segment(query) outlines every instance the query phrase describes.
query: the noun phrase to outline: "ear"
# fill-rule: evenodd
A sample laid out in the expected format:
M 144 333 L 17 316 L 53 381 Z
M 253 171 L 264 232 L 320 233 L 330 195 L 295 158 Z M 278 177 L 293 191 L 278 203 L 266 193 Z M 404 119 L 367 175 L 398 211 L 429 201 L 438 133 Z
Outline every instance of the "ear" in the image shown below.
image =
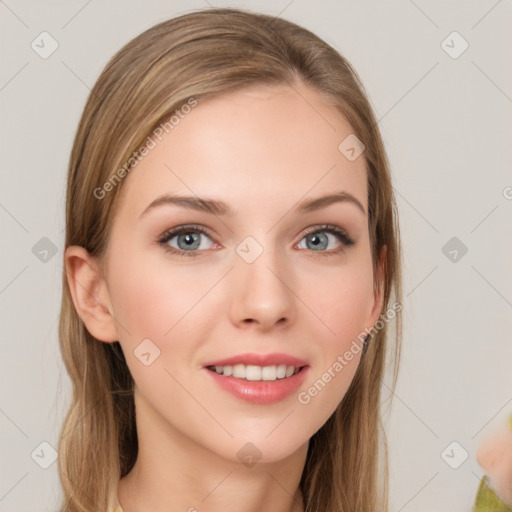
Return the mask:
M 75 308 L 90 334 L 100 341 L 113 342 L 118 340 L 114 317 L 106 283 L 101 272 L 99 262 L 89 254 L 85 248 L 78 246 L 70 246 L 65 250 L 64 261 L 68 283 Z
M 387 247 L 385 244 L 381 249 L 381 250 L 374 280 L 373 302 L 368 322 L 368 327 L 373 327 L 379 318 L 382 311 L 384 296 L 384 290 L 386 270 L 387 252 Z

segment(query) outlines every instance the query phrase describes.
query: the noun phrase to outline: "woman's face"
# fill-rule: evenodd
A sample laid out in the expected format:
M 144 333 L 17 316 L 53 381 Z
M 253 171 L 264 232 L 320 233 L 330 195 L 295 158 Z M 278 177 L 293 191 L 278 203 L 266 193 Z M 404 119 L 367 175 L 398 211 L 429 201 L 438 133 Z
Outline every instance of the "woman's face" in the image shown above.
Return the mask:
M 199 102 L 170 132 L 164 135 L 125 179 L 104 262 L 109 308 L 115 318 L 118 337 L 134 380 L 138 421 L 157 436 L 170 434 L 235 462 L 248 455 L 265 462 L 281 460 L 307 445 L 309 438 L 326 422 L 346 393 L 362 355 L 353 346 L 360 333 L 374 324 L 381 310 L 374 288 L 367 215 L 367 188 L 364 156 L 348 159 L 338 146 L 353 132 L 346 120 L 309 88 L 255 85 Z M 327 200 L 317 208 L 300 208 L 309 201 L 336 194 L 343 200 Z M 219 374 L 207 367 L 214 363 L 228 376 Z M 293 376 L 281 378 L 296 370 L 282 367 L 303 368 Z M 342 231 L 340 235 L 324 226 L 328 224 Z M 184 233 L 172 233 L 177 227 L 187 227 Z M 191 199 L 175 202 L 182 195 Z

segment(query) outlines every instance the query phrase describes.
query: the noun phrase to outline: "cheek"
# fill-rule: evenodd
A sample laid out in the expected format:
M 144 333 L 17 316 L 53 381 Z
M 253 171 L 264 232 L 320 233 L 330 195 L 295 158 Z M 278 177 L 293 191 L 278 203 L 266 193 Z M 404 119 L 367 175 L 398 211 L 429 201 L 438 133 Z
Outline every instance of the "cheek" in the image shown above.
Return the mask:
M 119 320 L 126 328 L 134 342 L 141 338 L 152 338 L 163 341 L 171 337 L 174 331 L 178 330 L 182 321 L 186 322 L 186 316 L 208 290 L 209 282 L 207 278 L 203 279 L 198 271 L 193 273 L 187 268 L 164 261 L 153 261 L 147 258 L 133 258 L 128 258 L 114 272 L 111 279 L 114 310 Z
M 179 392 L 179 385 L 171 378 L 172 374 L 180 381 L 191 376 L 186 371 L 187 365 L 192 366 L 201 345 L 208 337 L 215 314 L 220 305 L 211 303 L 216 290 L 211 289 L 216 280 L 211 269 L 182 265 L 170 262 L 161 257 L 152 259 L 146 255 L 139 258 L 133 257 L 127 258 L 112 272 L 111 279 L 114 311 L 116 315 L 119 339 L 129 368 L 139 388 L 148 399 L 157 390 L 171 388 Z M 148 354 L 146 361 L 154 361 L 145 367 L 142 354 Z
M 299 403 L 316 412 L 317 418 L 326 421 L 348 390 L 359 365 L 363 347 L 364 329 L 368 327 L 369 316 L 373 303 L 373 279 L 371 263 L 365 263 L 363 259 L 361 264 L 344 266 L 334 269 L 327 269 L 303 281 L 301 296 L 309 297 L 308 305 L 315 315 L 307 312 L 310 333 L 316 348 L 316 363 L 307 382 L 298 398 Z
M 183 411 L 191 406 L 173 376 L 181 383 L 185 374 L 182 362 L 190 360 L 197 348 L 195 340 L 201 338 L 198 334 L 198 317 L 201 307 L 200 298 L 206 294 L 211 285 L 210 280 L 179 265 L 173 265 L 168 262 L 147 261 L 151 258 L 137 258 L 133 256 L 126 259 L 111 272 L 110 279 L 112 302 L 116 317 L 119 338 L 130 371 L 141 394 L 145 397 L 145 402 L 153 404 L 154 410 L 168 410 L 174 407 Z M 144 354 L 150 354 L 144 360 Z
M 302 285 L 301 297 L 307 298 L 306 303 L 314 314 L 310 315 L 311 321 L 317 323 L 318 327 L 314 329 L 318 334 L 322 333 L 321 339 L 335 341 L 333 347 L 340 348 L 368 326 L 369 314 L 373 305 L 373 279 L 371 265 L 358 264 L 354 265 L 341 266 L 337 269 L 331 269 L 317 272 L 309 278 L 303 280 Z

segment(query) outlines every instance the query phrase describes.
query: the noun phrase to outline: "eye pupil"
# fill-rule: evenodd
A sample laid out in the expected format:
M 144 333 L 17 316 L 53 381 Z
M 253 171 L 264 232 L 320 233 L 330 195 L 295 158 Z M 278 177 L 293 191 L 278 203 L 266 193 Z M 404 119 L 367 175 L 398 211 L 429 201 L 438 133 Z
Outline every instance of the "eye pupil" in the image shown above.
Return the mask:
M 326 236 L 325 235 L 320 235 L 317 233 L 310 235 L 310 240 L 315 248 L 318 248 L 322 243 L 321 236 L 324 238 L 326 243 L 328 244 L 328 240 Z
M 196 249 L 200 245 L 199 236 L 196 234 L 192 233 L 188 232 L 190 233 L 181 234 L 178 238 L 178 244 L 179 246 L 179 241 L 184 239 L 187 248 L 192 248 Z M 195 247 L 194 243 L 196 243 Z M 195 240 L 194 238 L 195 235 Z

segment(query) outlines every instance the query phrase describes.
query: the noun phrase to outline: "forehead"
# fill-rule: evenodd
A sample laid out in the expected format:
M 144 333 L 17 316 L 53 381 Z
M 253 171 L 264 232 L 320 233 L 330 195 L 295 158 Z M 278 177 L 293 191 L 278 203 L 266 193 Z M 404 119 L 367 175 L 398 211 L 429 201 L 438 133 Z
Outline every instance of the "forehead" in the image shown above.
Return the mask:
M 363 156 L 350 162 L 338 148 L 341 142 L 354 132 L 348 122 L 335 107 L 329 105 L 313 90 L 303 85 L 289 86 L 256 84 L 198 101 L 197 105 L 180 116 L 180 121 L 167 133 L 163 133 L 160 140 L 152 135 L 155 145 L 142 160 L 130 171 L 122 185 L 120 213 L 138 216 L 157 196 L 167 193 L 217 198 L 227 202 L 240 212 L 247 208 L 261 208 L 290 205 L 305 197 L 312 197 L 343 190 L 355 195 L 366 209 L 366 170 Z

